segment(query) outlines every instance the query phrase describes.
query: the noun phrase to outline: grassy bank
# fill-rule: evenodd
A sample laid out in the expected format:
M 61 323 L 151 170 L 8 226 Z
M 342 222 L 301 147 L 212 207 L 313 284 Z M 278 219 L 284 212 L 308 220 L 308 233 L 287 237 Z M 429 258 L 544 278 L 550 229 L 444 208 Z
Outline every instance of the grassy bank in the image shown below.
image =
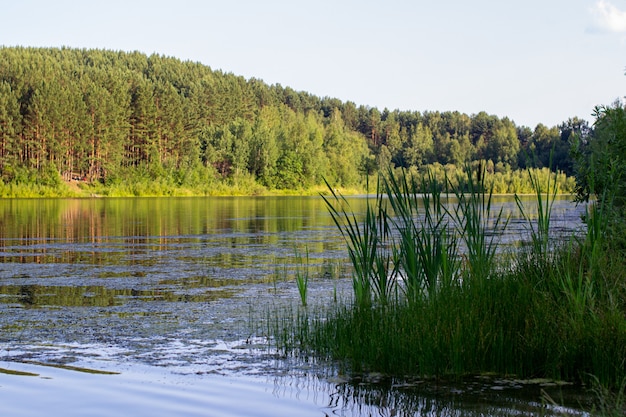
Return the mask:
M 197 196 L 314 196 L 327 192 L 326 186 L 316 186 L 308 188 L 281 190 L 270 190 L 255 183 L 241 183 L 237 184 L 219 183 L 206 186 L 181 186 L 162 181 L 138 182 L 132 182 L 108 185 L 73 182 L 64 182 L 54 186 L 33 183 L 25 184 L 0 184 L 0 198 L 82 198 L 105 197 L 174 197 Z M 343 195 L 365 194 L 365 187 L 355 186 L 338 188 Z
M 203 171 L 202 175 L 194 171 L 183 173 L 176 171 L 168 175 L 154 176 L 142 170 L 129 170 L 124 177 L 117 178 L 106 183 L 77 180 L 64 181 L 58 172 L 51 170 L 42 172 L 31 169 L 9 181 L 0 181 L 0 198 L 58 198 L 120 197 L 202 196 L 256 196 L 279 195 L 330 195 L 334 190 L 344 195 L 365 194 L 368 189 L 368 178 L 362 178 L 362 182 L 348 185 L 332 184 L 332 189 L 323 184 L 297 188 L 281 189 L 271 189 L 262 185 L 249 175 L 244 175 L 222 178 Z M 521 170 L 485 171 L 484 182 L 497 194 L 524 194 L 533 193 L 534 187 L 526 172 Z M 466 182 L 466 172 L 453 165 L 432 164 L 419 171 L 413 167 L 408 173 L 417 178 L 429 178 L 442 182 L 447 178 L 453 178 L 453 185 L 457 185 L 458 181 Z M 553 180 L 559 193 L 566 194 L 573 193 L 575 185 L 574 179 L 561 173 L 555 174 L 546 168 L 531 171 L 542 186 Z M 420 186 L 428 186 L 427 182 L 420 182 Z M 401 170 L 396 170 L 396 175 L 401 175 Z
M 69 182 L 53 186 L 33 183 L 29 184 L 0 184 L 0 198 L 82 198 L 105 197 L 173 197 L 198 196 L 315 196 L 328 191 L 322 186 L 311 187 L 306 189 L 280 190 L 269 190 L 256 184 L 218 184 L 210 186 L 194 187 L 173 185 L 165 182 L 157 181 L 110 185 Z M 349 187 L 340 189 L 343 195 L 365 194 L 365 187 Z
M 588 382 L 593 375 L 603 386 L 618 388 L 626 377 L 626 258 L 609 233 L 611 226 L 601 205 L 591 205 L 587 214 L 588 234 L 557 243 L 551 239 L 550 212 L 557 190 L 555 182 L 542 183 L 532 170 L 528 175 L 535 188 L 538 212 L 532 215 L 520 201 L 519 206 L 528 222 L 530 243 L 505 254 L 498 247 L 498 236 L 507 226 L 508 219 L 491 205 L 493 189 L 486 184 L 484 171 L 468 169 L 467 174 L 450 188 L 451 181 L 442 182 L 431 176 L 420 179 L 391 173 L 380 180 L 377 195 L 363 217 L 355 215 L 341 195 L 332 192 L 326 199 L 331 214 L 345 239 L 353 269 L 353 298 L 343 303 L 331 303 L 325 308 L 301 308 L 289 318 L 280 317 L 268 328 L 279 348 L 287 354 L 310 356 L 338 361 L 352 371 L 375 371 L 398 376 L 459 377 L 471 374 L 493 373 L 524 378 L 544 377 L 575 382 Z M 418 192 L 425 189 L 429 191 L 418 198 Z

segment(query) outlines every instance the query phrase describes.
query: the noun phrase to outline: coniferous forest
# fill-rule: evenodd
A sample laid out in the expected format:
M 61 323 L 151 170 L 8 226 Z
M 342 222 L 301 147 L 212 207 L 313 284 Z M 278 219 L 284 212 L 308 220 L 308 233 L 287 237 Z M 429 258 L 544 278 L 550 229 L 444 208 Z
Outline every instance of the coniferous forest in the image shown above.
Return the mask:
M 456 112 L 382 110 L 299 91 L 211 69 L 207 65 L 163 56 L 131 52 L 62 48 L 0 47 L 0 150 L 1 196 L 19 195 L 19 186 L 36 187 L 33 192 L 43 196 L 42 189 L 63 189 L 70 181 L 115 195 L 111 190 L 132 195 L 168 194 L 173 189 L 187 189 L 206 194 L 228 190 L 252 194 L 275 190 L 307 190 L 326 183 L 338 188 L 363 187 L 366 176 L 395 167 L 423 173 L 428 169 L 445 173 L 460 171 L 470 161 L 485 161 L 488 173 L 501 176 L 496 192 L 520 192 L 520 168 L 537 167 L 572 175 L 573 165 L 569 152 L 571 141 L 594 134 L 586 121 L 574 117 L 558 126 L 517 126 L 514 121 L 482 112 L 470 115 Z

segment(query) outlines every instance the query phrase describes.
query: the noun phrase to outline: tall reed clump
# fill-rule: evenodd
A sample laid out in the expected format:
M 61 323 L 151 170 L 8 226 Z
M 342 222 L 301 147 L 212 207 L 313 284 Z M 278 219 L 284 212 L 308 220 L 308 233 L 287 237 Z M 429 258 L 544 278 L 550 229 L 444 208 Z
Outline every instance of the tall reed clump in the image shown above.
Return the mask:
M 386 214 L 383 194 L 378 191 L 374 206 L 368 201 L 363 219 L 359 219 L 355 213 L 351 211 L 349 202 L 344 197 L 337 194 L 333 188 L 327 184 L 331 193 L 330 197 L 322 196 L 335 223 L 347 243 L 348 254 L 354 270 L 352 276 L 355 301 L 359 307 L 369 307 L 373 301 L 385 304 L 389 301 L 394 283 L 392 279 L 396 271 L 390 271 L 390 253 L 385 250 L 385 243 L 389 238 L 388 229 L 385 223 Z
M 441 196 L 446 184 L 440 184 L 431 174 L 419 181 L 414 176 L 408 177 L 404 175 L 399 177 L 390 173 L 383 181 L 383 192 L 388 198 L 388 204 L 393 212 L 383 210 L 381 222 L 385 225 L 385 229 L 395 231 L 391 247 L 393 255 L 395 278 L 400 278 L 404 284 L 402 288 L 407 301 L 413 302 L 424 296 L 430 296 L 439 289 L 450 287 L 458 277 L 460 263 L 457 255 L 458 245 L 446 207 L 447 197 Z
M 592 415 L 596 415 L 604 417 L 623 417 L 626 413 L 626 377 L 616 389 L 609 389 L 599 381 L 597 377 L 591 377 L 591 389 L 595 396 L 595 403 L 592 410 Z
M 354 302 L 334 304 L 323 311 L 311 311 L 309 316 L 289 322 L 302 323 L 291 330 L 297 337 L 280 346 L 288 352 L 340 360 L 354 371 L 373 370 L 398 375 L 457 376 L 485 372 L 516 375 L 521 378 L 541 376 L 561 379 L 580 380 L 594 374 L 603 384 L 613 386 L 626 377 L 626 256 L 606 257 L 602 238 L 607 231 L 594 232 L 592 223 L 587 237 L 575 238 L 560 247 L 551 240 L 550 218 L 555 195 L 553 182 L 545 190 L 534 180 L 539 219 L 532 218 L 518 199 L 518 205 L 531 230 L 531 245 L 505 258 L 498 246 L 499 237 L 509 222 L 501 209 L 497 209 L 480 166 L 478 170 L 467 169 L 464 178 L 444 182 L 427 175 L 424 180 L 391 172 L 379 179 L 376 196 L 370 200 L 364 213 L 352 213 L 348 200 L 333 192 L 325 199 L 330 213 L 345 239 L 353 270 Z M 503 259 L 511 262 L 500 267 Z M 603 221 L 589 216 L 589 221 Z
M 558 191 L 558 185 L 556 178 L 552 179 L 552 176 L 548 176 L 546 189 L 542 188 L 541 181 L 536 170 L 528 170 L 529 181 L 532 186 L 536 200 L 537 215 L 535 219 L 524 205 L 519 195 L 515 195 L 516 204 L 522 216 L 526 221 L 527 226 L 530 230 L 531 246 L 534 255 L 541 257 L 549 256 L 550 251 L 550 226 L 552 210 Z
M 466 181 L 459 181 L 459 186 L 453 190 L 458 202 L 451 213 L 457 224 L 457 229 L 464 244 L 466 251 L 464 258 L 469 272 L 468 278 L 487 279 L 492 272 L 495 265 L 498 241 L 508 222 L 508 217 L 504 217 L 502 208 L 495 213 L 493 205 L 493 188 L 488 188 L 485 179 L 486 170 L 483 164 L 479 164 L 476 171 L 476 176 L 474 176 L 471 167 L 466 167 Z
M 379 179 L 376 196 L 370 200 L 364 213 L 358 214 L 351 211 L 348 200 L 330 189 L 331 195 L 324 198 L 334 222 L 344 237 L 353 269 L 354 308 L 338 308 L 329 320 L 322 320 L 309 327 L 316 335 L 306 339 L 318 341 L 313 347 L 302 347 L 333 356 L 353 358 L 355 366 L 383 365 L 389 369 L 411 369 L 430 374 L 443 374 L 461 369 L 465 366 L 477 367 L 476 358 L 485 357 L 477 351 L 497 332 L 483 328 L 486 319 L 492 320 L 493 310 L 507 308 L 500 298 L 496 299 L 497 306 L 485 306 L 475 302 L 468 291 L 482 279 L 490 279 L 497 271 L 494 266 L 498 235 L 494 230 L 501 230 L 506 221 L 500 211 L 493 210 L 492 197 L 484 181 L 484 171 L 473 172 L 468 166 L 463 182 L 465 194 L 458 190 L 450 192 L 450 181 L 439 181 L 432 176 L 421 177 L 396 175 L 391 171 Z M 459 317 L 471 318 L 469 323 L 460 322 Z M 479 305 L 485 309 L 476 312 Z M 501 346 L 501 355 L 507 354 Z

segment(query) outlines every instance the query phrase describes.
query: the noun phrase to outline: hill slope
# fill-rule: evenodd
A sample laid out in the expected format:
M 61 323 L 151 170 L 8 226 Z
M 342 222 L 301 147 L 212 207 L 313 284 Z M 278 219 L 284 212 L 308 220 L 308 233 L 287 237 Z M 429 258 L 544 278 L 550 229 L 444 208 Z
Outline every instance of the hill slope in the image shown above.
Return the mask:
M 139 178 L 155 181 L 163 180 L 192 187 L 200 184 L 247 181 L 269 189 L 307 188 L 327 181 L 336 186 L 351 186 L 359 183 L 365 174 L 390 166 L 412 168 L 434 163 L 459 165 L 474 159 L 490 160 L 494 169 L 524 166 L 523 152 L 532 147 L 540 163 L 546 163 L 549 150 L 557 147 L 557 167 L 568 170 L 567 139 L 587 126 L 584 121 L 572 120 L 560 127 L 537 126 L 534 131 L 526 127 L 517 127 L 511 120 L 482 113 L 470 116 L 456 112 L 412 112 L 380 110 L 330 98 L 322 98 L 288 88 L 213 70 L 208 66 L 164 56 L 103 50 L 5 47 L 0 49 L 0 168 L 4 183 L 37 181 L 54 183 L 58 174 L 67 181 L 75 177 L 106 184 L 113 184 Z

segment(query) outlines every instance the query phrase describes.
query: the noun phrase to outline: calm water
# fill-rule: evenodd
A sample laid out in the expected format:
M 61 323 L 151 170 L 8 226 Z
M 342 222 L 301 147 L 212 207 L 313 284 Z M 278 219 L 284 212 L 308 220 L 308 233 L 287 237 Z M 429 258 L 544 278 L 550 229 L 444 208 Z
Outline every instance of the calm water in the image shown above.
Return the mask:
M 542 410 L 541 389 L 548 390 L 554 398 L 569 397 L 568 388 L 543 387 L 538 384 L 522 387 L 511 381 L 484 381 L 473 379 L 451 387 L 416 381 L 391 380 L 378 375 L 342 376 L 329 366 L 293 363 L 268 349 L 262 336 L 251 329 L 250 322 L 262 325 L 265 310 L 300 302 L 293 276 L 296 265 L 295 253 L 309 251 L 311 270 L 310 303 L 328 303 L 337 295 L 350 297 L 349 269 L 345 247 L 320 197 L 271 197 L 265 198 L 203 198 L 0 200 L 0 415 L 32 417 L 62 412 L 64 416 L 235 416 L 480 415 L 524 415 Z M 565 233 L 580 227 L 581 209 L 566 201 L 558 201 L 554 209 L 556 230 Z M 518 242 L 526 233 L 522 222 L 512 219 L 506 241 Z M 546 414 L 577 413 L 575 408 L 548 408 Z M 350 199 L 356 211 L 364 210 L 366 199 Z M 513 202 L 501 201 L 513 212 Z

